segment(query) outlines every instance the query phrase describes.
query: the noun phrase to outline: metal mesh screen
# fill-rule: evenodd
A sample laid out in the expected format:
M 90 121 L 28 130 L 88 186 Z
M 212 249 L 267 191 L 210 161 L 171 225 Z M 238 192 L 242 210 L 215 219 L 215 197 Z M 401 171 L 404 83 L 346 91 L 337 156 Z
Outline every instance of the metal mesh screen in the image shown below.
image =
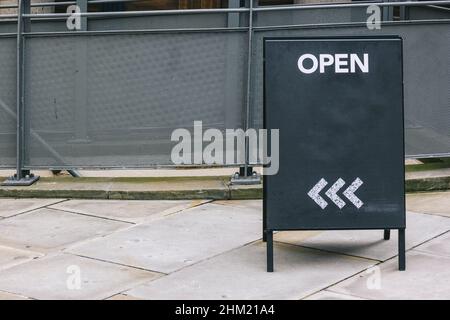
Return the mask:
M 36 21 L 32 23 L 32 31 L 43 31 L 47 34 L 26 35 L 25 102 L 25 168 L 122 167 L 147 167 L 172 164 L 170 153 L 176 142 L 169 141 L 172 131 L 178 128 L 192 129 L 194 121 L 202 121 L 204 128 L 243 128 L 245 110 L 248 33 L 244 30 L 210 31 L 144 31 L 149 28 L 230 27 L 247 27 L 248 14 L 214 14 L 202 19 L 196 16 L 179 16 L 153 18 L 139 17 L 96 19 L 90 20 L 89 30 L 129 30 L 107 33 L 79 33 L 54 35 L 50 32 L 66 30 L 64 22 Z M 253 50 L 250 126 L 262 128 L 263 86 L 262 79 L 262 39 L 266 36 L 399 35 L 404 38 L 404 70 L 406 145 L 406 155 L 416 157 L 450 154 L 450 31 L 448 20 L 448 12 L 432 10 L 428 8 L 409 8 L 410 19 L 437 19 L 432 23 L 384 24 L 380 31 L 350 24 L 366 20 L 365 7 L 296 10 L 255 13 L 255 32 Z M 16 50 L 16 38 L 1 36 L 0 41 L 0 66 L 2 73 L 0 80 L 0 166 L 11 167 L 15 166 Z M 1 24 L 3 29 L 15 26 L 10 22 Z
M 404 92 L 405 104 L 406 156 L 424 156 L 442 154 L 450 154 L 450 31 L 449 24 L 436 24 L 384 26 L 379 30 L 369 30 L 364 27 L 343 27 L 281 30 L 277 31 L 263 31 L 255 33 L 254 52 L 254 75 L 252 115 L 252 125 L 257 128 L 262 127 L 263 84 L 262 55 L 263 36 L 316 36 L 351 35 L 366 36 L 383 34 L 388 35 L 401 35 L 404 40 Z M 325 95 L 327 88 L 323 88 Z
M 2 37 L 0 40 L 0 68 L 1 72 L 0 81 L 0 167 L 12 167 L 15 165 L 16 155 L 16 63 L 16 41 L 15 37 Z
M 246 55 L 246 33 L 228 33 L 143 34 L 88 36 L 76 36 L 27 38 L 27 121 L 29 134 L 26 164 L 30 167 L 48 166 L 103 167 L 115 166 L 132 167 L 173 164 L 170 160 L 170 151 L 175 143 L 170 141 L 171 132 L 177 128 L 192 128 L 194 121 L 203 121 L 203 126 L 222 129 L 243 127 L 242 111 L 245 99 Z

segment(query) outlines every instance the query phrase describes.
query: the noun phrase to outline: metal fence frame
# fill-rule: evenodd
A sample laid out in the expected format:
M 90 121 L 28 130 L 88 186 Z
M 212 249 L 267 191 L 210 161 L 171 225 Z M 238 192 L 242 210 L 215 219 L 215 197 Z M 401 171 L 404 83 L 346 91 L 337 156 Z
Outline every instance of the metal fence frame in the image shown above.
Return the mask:
M 83 11 L 87 11 L 87 4 L 115 3 L 126 2 L 135 0 L 83 0 L 49 3 L 33 3 L 29 0 L 18 0 L 18 6 L 10 5 L 0 5 L 0 9 L 9 8 L 18 8 L 17 16 L 13 14 L 0 16 L 0 20 L 8 19 L 17 21 L 17 34 L 1 34 L 4 37 L 17 36 L 17 57 L 16 66 L 17 70 L 16 125 L 17 131 L 16 144 L 16 174 L 13 180 L 19 183 L 30 184 L 36 179 L 24 165 L 25 144 L 24 139 L 25 103 L 24 99 L 25 81 L 25 37 L 53 35 L 86 35 L 105 34 L 129 32 L 133 33 L 140 32 L 157 33 L 172 32 L 248 32 L 248 47 L 245 108 L 244 112 L 245 116 L 244 123 L 245 131 L 250 127 L 250 111 L 252 100 L 253 62 L 252 60 L 254 43 L 253 38 L 254 33 L 259 31 L 285 29 L 312 26 L 310 25 L 288 25 L 254 26 L 254 20 L 255 14 L 266 12 L 318 9 L 366 7 L 370 5 L 376 5 L 386 9 L 383 14 L 384 18 L 383 25 L 394 24 L 435 23 L 449 23 L 450 19 L 392 21 L 392 8 L 396 6 L 402 8 L 403 15 L 406 8 L 414 6 L 431 6 L 450 5 L 450 1 L 432 1 L 414 2 L 408 1 L 386 2 L 378 2 L 374 1 L 353 3 L 306 5 L 272 6 L 259 7 L 258 0 L 247 0 L 246 7 L 239 7 L 239 0 L 230 0 L 231 8 L 209 9 L 163 10 L 140 11 L 98 12 L 80 12 L 83 25 L 81 31 L 51 32 L 31 32 L 30 26 L 33 20 L 60 19 L 65 19 L 70 15 L 65 13 L 43 13 L 35 14 L 31 13 L 31 7 L 43 7 L 78 4 Z M 238 25 L 224 28 L 193 28 L 171 29 L 90 31 L 86 27 L 88 18 L 113 17 L 156 16 L 167 15 L 212 14 L 210 13 L 227 13 L 231 18 L 233 14 L 245 13 L 248 17 L 248 26 L 242 27 Z M 252 166 L 249 162 L 249 143 L 246 137 L 245 146 L 246 153 L 244 165 L 241 169 L 241 173 L 244 177 L 252 175 Z M 350 22 L 344 23 L 315 24 L 314 26 L 329 27 L 347 25 L 363 25 L 367 22 Z M 48 151 L 58 158 L 57 152 L 48 145 Z M 420 156 L 450 156 L 449 154 L 429 154 Z M 32 132 L 35 138 L 39 139 L 39 135 Z M 44 145 L 46 141 L 41 141 Z

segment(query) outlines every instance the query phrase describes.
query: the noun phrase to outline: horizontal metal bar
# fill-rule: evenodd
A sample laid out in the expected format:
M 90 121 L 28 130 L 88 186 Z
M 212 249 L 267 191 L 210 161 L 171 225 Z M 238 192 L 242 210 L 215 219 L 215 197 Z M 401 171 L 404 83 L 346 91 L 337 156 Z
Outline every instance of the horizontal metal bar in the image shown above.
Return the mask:
M 253 27 L 255 32 L 264 31 L 279 30 L 288 29 L 311 28 L 316 28 L 339 27 L 353 27 L 366 26 L 368 22 L 364 21 L 365 22 L 336 22 L 330 23 L 310 24 L 288 25 L 279 25 L 267 26 Z M 438 23 L 446 24 L 450 24 L 450 19 L 425 19 L 421 20 L 409 20 L 387 21 L 380 21 L 380 24 L 385 26 L 392 25 L 404 25 L 427 24 L 440 24 Z
M 113 170 L 134 169 L 187 169 L 185 168 L 194 169 L 207 168 L 211 169 L 222 168 L 237 168 L 244 165 L 244 163 L 235 163 L 237 164 L 211 165 L 203 164 L 183 166 L 184 165 L 162 164 L 152 164 L 140 165 L 122 166 L 118 165 L 104 166 L 97 165 L 79 166 L 74 165 L 60 166 L 49 166 L 39 165 L 35 166 L 31 165 L 25 165 L 23 169 L 32 170 L 34 169 L 39 170 L 41 169 L 46 170 L 50 169 L 57 170 L 66 170 L 71 169 L 84 170 L 109 169 Z M 261 167 L 261 164 L 255 164 L 254 167 Z
M 56 36 L 84 36 L 98 35 L 131 34 L 142 34 L 165 33 L 177 33 L 212 32 L 224 32 L 222 33 L 231 32 L 248 32 L 248 27 L 235 27 L 233 28 L 185 28 L 163 29 L 149 29 L 127 30 L 102 30 L 80 31 L 75 32 L 71 31 L 42 32 L 33 32 L 23 33 L 27 37 L 33 37 Z
M 428 154 L 422 154 L 406 155 L 405 158 L 407 159 L 411 159 L 428 158 L 440 158 L 438 157 L 445 158 L 450 157 L 450 153 L 432 153 Z
M 184 167 L 182 166 L 169 164 L 165 165 L 157 164 L 150 164 L 146 165 L 118 166 L 120 165 L 102 166 L 93 165 L 85 166 L 75 166 L 71 165 L 63 166 L 41 166 L 25 165 L 23 169 L 49 169 L 49 168 L 57 170 L 80 169 L 80 170 L 105 169 L 117 170 L 126 169 L 179 169 Z M 434 158 L 445 158 L 450 157 L 450 153 L 431 153 L 427 154 L 405 155 L 405 159 Z M 219 168 L 227 168 L 238 167 L 244 164 L 242 162 L 241 164 L 221 165 L 189 165 L 189 168 L 212 168 L 210 169 Z M 9 168 L 13 169 L 13 167 L 5 165 L 7 166 L 0 166 L 0 168 L 5 169 Z M 258 163 L 259 164 L 252 164 L 253 167 L 262 167 L 262 164 Z
M 15 19 L 17 22 L 17 19 L 18 15 L 16 14 L 3 14 L 5 15 L 0 15 L 0 19 Z
M 277 6 L 272 6 L 258 7 L 254 9 L 255 12 L 282 11 L 298 10 L 315 9 L 345 8 L 366 7 L 370 5 L 374 5 L 382 7 L 385 6 L 420 6 L 439 5 L 443 5 L 450 4 L 450 0 L 445 0 L 441 1 L 411 1 L 389 2 L 375 2 L 353 3 L 329 4 L 303 5 Z
M 66 17 L 72 16 L 74 15 L 84 17 L 108 17 L 147 16 L 167 15 L 190 14 L 200 14 L 223 13 L 232 13 L 247 12 L 250 10 L 246 8 L 221 8 L 217 9 L 192 9 L 170 10 L 162 10 L 140 11 L 129 11 L 107 12 L 85 12 L 75 14 L 67 13 L 57 13 L 29 14 L 25 14 L 24 17 L 29 18 L 43 18 Z
M 184 28 L 162 29 L 144 29 L 122 30 L 102 30 L 80 31 L 75 32 L 71 31 L 41 32 L 32 32 L 24 33 L 25 36 L 30 37 L 66 36 L 110 35 L 119 34 L 151 34 L 166 33 L 213 32 L 247 32 L 249 27 L 235 27 L 233 28 Z M 255 32 L 266 31 L 273 31 L 285 29 L 316 28 L 345 27 L 355 27 L 366 26 L 366 22 L 332 22 L 334 23 L 311 24 L 287 25 L 261 26 L 253 28 Z M 411 20 L 389 21 L 382 21 L 381 24 L 385 25 L 396 25 L 435 24 L 450 24 L 450 19 L 426 19 L 422 20 Z M 15 34 L 5 34 L 5 36 L 10 36 Z

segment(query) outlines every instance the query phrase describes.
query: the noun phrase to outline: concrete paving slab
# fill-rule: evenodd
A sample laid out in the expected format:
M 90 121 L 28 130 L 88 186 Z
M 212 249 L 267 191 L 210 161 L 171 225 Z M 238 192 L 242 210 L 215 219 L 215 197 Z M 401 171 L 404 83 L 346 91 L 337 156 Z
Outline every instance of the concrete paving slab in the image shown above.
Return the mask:
M 266 273 L 266 249 L 265 244 L 258 242 L 220 255 L 132 289 L 124 293 L 144 299 L 193 299 L 197 300 L 218 299 L 298 299 L 302 298 L 354 274 L 372 265 L 374 261 L 340 255 L 284 244 L 275 244 L 274 252 L 275 256 L 275 273 Z
M 6 292 L 1 292 L 0 290 L 0 301 L 5 300 L 31 300 L 26 297 L 14 294 L 13 294 Z
M 277 233 L 273 238 L 277 241 L 346 254 L 384 261 L 398 254 L 398 238 L 396 229 L 391 231 L 391 240 L 383 240 L 383 230 L 347 230 L 343 231 L 325 231 L 305 238 L 305 233 L 297 231 L 281 232 Z M 407 213 L 406 244 L 407 249 L 418 245 L 449 230 L 450 230 L 450 219 L 445 217 L 424 214 L 412 213 Z
M 158 274 L 142 270 L 126 267 L 67 254 L 58 254 L 58 255 L 41 258 L 0 272 L 0 290 L 14 293 L 37 299 L 105 299 L 147 281 L 157 278 Z
M 59 202 L 64 201 L 64 199 L 22 199 L 4 198 L 0 198 L 0 217 L 9 217 L 25 212 L 44 207 Z
M 379 265 L 380 269 L 380 288 L 376 289 L 374 278 L 375 273 L 362 273 L 346 280 L 330 288 L 333 291 L 345 294 L 358 296 L 370 299 L 406 299 L 410 300 L 421 299 L 450 299 L 450 258 L 423 253 L 413 250 L 407 253 L 406 260 L 406 271 L 398 271 L 398 265 L 396 259 L 390 260 Z
M 128 227 L 132 224 L 81 215 L 52 209 L 44 208 L 0 221 L 0 244 L 17 248 L 23 248 L 39 252 L 47 252 L 52 249 L 62 249 L 73 243 L 109 233 L 119 229 Z
M 257 211 L 249 209 L 229 207 L 215 204 L 205 204 L 152 222 L 136 226 L 101 239 L 97 239 L 72 248 L 70 252 L 90 257 L 122 264 L 165 273 L 169 273 L 202 260 L 243 245 L 261 238 L 261 214 Z
M 445 233 L 445 234 L 435 238 L 415 248 L 415 250 L 423 252 L 425 252 L 437 255 L 441 255 L 445 256 L 450 257 L 450 232 Z
M 177 201 L 165 200 L 82 200 L 71 200 L 51 206 L 51 208 L 70 211 L 73 212 L 101 217 L 135 223 L 141 223 L 156 216 L 162 216 L 177 212 L 207 202 L 204 200 L 179 200 Z
M 10 248 L 11 247 L 0 246 L 0 270 L 6 269 L 13 266 L 29 261 L 42 256 L 42 254 L 35 252 Z
M 333 292 L 327 290 L 323 290 L 304 299 L 305 300 L 368 300 L 363 298 Z
M 422 193 L 406 194 L 406 206 L 408 211 L 423 213 L 435 214 L 447 216 L 450 216 L 450 192 L 432 192 L 428 193 Z

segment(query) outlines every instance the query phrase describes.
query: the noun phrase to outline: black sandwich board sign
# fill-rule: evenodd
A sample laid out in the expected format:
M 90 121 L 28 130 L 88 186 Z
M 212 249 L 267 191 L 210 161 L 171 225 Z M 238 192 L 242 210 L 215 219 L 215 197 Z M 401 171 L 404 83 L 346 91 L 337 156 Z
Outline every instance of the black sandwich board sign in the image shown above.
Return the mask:
M 405 270 L 405 226 L 403 93 L 402 56 L 402 41 L 400 37 L 383 37 L 264 38 L 264 128 L 269 129 L 279 129 L 279 170 L 277 174 L 264 176 L 264 233 L 267 244 L 267 270 L 273 272 L 273 230 L 320 230 L 375 229 L 384 230 L 384 238 L 388 241 L 391 229 L 398 229 L 399 239 L 399 270 Z

